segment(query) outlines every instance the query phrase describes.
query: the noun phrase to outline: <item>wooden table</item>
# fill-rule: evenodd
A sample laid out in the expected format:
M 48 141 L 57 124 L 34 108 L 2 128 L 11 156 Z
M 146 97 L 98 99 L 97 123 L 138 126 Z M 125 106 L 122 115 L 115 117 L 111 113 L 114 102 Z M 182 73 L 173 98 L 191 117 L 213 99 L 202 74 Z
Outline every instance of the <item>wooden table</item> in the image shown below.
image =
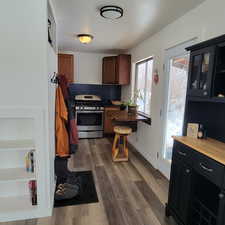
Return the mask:
M 149 119 L 145 117 L 138 114 L 135 115 L 131 114 L 130 114 L 126 111 L 120 111 L 118 115 L 114 118 L 114 121 L 121 122 L 130 122 L 137 121 L 135 122 L 142 121 L 146 121 Z
M 141 121 L 146 123 L 151 124 L 151 119 L 149 118 L 147 118 L 138 114 L 130 114 L 126 111 L 120 111 L 113 119 L 113 123 L 116 125 L 122 125 L 126 126 L 131 127 L 133 132 L 137 130 L 137 122 Z

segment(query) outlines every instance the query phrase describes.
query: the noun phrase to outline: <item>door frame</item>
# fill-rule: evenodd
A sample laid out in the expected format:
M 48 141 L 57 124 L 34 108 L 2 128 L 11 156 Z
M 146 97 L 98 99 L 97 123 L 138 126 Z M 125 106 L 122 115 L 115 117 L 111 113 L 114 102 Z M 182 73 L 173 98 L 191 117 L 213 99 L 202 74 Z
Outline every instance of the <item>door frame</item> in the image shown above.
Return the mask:
M 163 155 L 165 150 L 166 138 L 167 119 L 168 99 L 168 95 L 170 82 L 170 61 L 172 58 L 181 56 L 187 54 L 189 54 L 189 58 L 190 56 L 190 52 L 186 51 L 185 48 L 190 46 L 196 44 L 197 39 L 196 37 L 194 38 L 189 40 L 165 50 L 164 63 L 165 88 L 164 90 L 165 90 L 163 97 L 163 106 L 161 110 L 162 126 L 162 130 L 161 145 L 160 152 L 158 152 L 158 168 L 169 180 L 170 176 L 171 164 L 171 160 L 168 160 L 164 159 Z M 187 71 L 187 75 L 188 77 L 188 73 Z

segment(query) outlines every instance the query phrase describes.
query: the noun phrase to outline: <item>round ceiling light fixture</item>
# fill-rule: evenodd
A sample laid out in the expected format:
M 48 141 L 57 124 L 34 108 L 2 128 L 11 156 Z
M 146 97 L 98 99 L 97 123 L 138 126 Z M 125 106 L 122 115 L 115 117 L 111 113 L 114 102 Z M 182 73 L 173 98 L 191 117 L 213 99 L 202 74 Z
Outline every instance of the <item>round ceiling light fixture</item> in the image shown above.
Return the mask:
M 88 34 L 78 34 L 77 36 L 79 40 L 82 44 L 88 44 L 92 41 L 94 37 L 92 35 Z
M 110 19 L 118 19 L 122 17 L 123 15 L 123 9 L 121 7 L 113 5 L 107 5 L 109 6 L 105 6 L 100 9 L 100 15 L 105 18 Z

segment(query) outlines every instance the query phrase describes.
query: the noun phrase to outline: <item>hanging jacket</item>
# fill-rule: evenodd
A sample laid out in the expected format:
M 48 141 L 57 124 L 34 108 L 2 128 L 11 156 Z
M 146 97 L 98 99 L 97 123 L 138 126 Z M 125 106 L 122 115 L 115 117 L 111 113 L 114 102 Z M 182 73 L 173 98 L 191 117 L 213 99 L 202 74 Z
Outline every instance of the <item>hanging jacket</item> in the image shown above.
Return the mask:
M 68 114 L 68 118 L 67 129 L 69 137 L 69 148 L 70 154 L 74 154 L 78 148 L 78 133 L 77 124 L 75 116 L 75 109 L 73 101 L 71 98 L 68 87 L 68 82 L 67 78 L 63 75 L 59 75 L 58 77 L 59 81 L 59 85 L 61 88 L 65 103 L 66 103 Z
M 63 157 L 67 157 L 70 155 L 69 148 L 69 140 L 66 124 L 68 120 L 68 114 L 67 109 L 62 92 L 62 91 L 60 86 L 58 86 L 56 90 L 56 117 L 55 121 L 56 137 L 56 156 Z

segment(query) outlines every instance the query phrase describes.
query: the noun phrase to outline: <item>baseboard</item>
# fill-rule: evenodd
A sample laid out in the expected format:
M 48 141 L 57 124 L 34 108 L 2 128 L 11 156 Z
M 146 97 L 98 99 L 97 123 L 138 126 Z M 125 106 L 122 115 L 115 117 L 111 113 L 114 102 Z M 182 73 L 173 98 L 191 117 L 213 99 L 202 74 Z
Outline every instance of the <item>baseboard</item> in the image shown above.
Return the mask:
M 169 181 L 168 178 L 157 169 L 153 167 L 153 165 L 138 151 L 135 146 L 128 141 L 128 145 L 129 151 L 130 151 L 134 154 L 135 154 L 136 157 L 143 162 L 143 163 L 151 172 L 155 172 L 159 174 L 159 175 L 163 177 L 167 180 Z

